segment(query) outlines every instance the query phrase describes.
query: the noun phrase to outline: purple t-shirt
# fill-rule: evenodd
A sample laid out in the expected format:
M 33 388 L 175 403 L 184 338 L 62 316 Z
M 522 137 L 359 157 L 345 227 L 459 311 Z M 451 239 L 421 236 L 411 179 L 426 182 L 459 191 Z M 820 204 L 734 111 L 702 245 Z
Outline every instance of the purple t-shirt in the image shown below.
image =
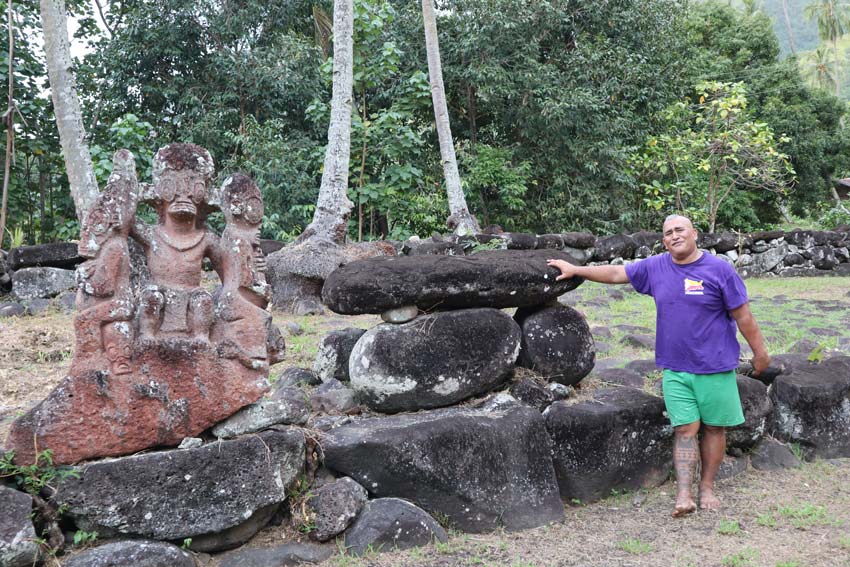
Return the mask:
M 657 310 L 656 331 L 656 366 L 670 370 L 703 374 L 723 372 L 737 368 L 740 350 L 736 335 L 737 326 L 729 311 L 739 307 L 748 301 L 746 289 L 739 275 L 730 265 L 704 251 L 702 256 L 694 262 L 684 265 L 674 263 L 669 253 L 651 257 L 626 266 L 626 273 L 632 286 L 639 292 L 650 295 L 654 298 Z

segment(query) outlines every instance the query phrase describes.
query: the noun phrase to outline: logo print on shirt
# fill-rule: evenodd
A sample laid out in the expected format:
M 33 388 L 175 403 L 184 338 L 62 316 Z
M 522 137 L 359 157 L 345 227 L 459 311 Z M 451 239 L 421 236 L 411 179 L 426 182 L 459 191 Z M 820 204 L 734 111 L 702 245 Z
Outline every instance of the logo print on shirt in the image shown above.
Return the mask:
M 693 280 L 685 277 L 684 282 L 684 290 L 686 295 L 704 295 L 703 280 Z

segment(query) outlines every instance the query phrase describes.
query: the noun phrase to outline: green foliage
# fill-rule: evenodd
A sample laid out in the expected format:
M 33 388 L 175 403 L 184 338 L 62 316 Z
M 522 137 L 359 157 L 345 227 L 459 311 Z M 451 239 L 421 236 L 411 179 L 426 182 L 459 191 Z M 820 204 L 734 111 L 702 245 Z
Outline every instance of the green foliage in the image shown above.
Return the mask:
M 483 143 L 478 145 L 464 144 L 460 146 L 457 154 L 467 202 L 472 209 L 478 211 L 478 220 L 482 226 L 496 224 L 510 231 L 526 225 L 531 220 L 523 214 L 527 207 L 526 194 L 529 186 L 536 185 L 531 176 L 531 163 L 527 160 L 516 163 L 511 149 L 494 147 Z
M 756 565 L 755 562 L 759 555 L 757 551 L 750 548 L 744 548 L 742 551 L 723 557 L 721 564 L 724 567 L 752 567 Z
M 96 541 L 98 537 L 98 533 L 95 531 L 91 531 L 77 530 L 74 534 L 73 538 L 73 542 L 75 546 L 83 546 L 92 543 Z
M 140 180 L 150 179 L 152 172 L 153 150 L 151 146 L 154 136 L 153 127 L 149 122 L 143 121 L 133 114 L 127 114 L 117 120 L 109 127 L 104 145 L 93 144 L 90 149 L 94 170 L 99 186 L 105 186 L 112 171 L 112 159 L 114 152 L 120 149 L 127 149 L 133 153 L 136 163 L 137 174 Z
M 617 543 L 617 547 L 630 554 L 637 555 L 647 553 L 652 551 L 652 547 L 649 543 L 643 542 L 637 538 L 630 538 L 628 539 Z
M 78 472 L 73 467 L 54 467 L 52 450 L 46 450 L 37 454 L 34 463 L 27 465 L 18 465 L 13 463 L 14 452 L 10 451 L 3 454 L 0 460 L 0 478 L 11 478 L 23 490 L 32 495 L 39 495 L 44 488 L 55 488 L 51 485 L 56 482 L 60 482 L 64 479 L 78 476 Z
M 721 207 L 734 191 L 769 191 L 784 195 L 793 180 L 794 171 L 787 156 L 777 150 L 777 143 L 787 141 L 785 136 L 776 137 L 767 124 L 752 120 L 748 112 L 745 86 L 741 83 L 703 82 L 696 86 L 696 95 L 667 108 L 663 115 L 668 127 L 659 135 L 650 137 L 642 150 L 632 156 L 632 166 L 644 192 L 643 203 L 647 209 L 659 212 L 659 217 L 675 210 L 691 217 L 696 223 L 714 232 Z
M 742 531 L 739 522 L 735 520 L 725 519 L 721 519 L 717 528 L 717 532 L 722 535 L 741 535 Z

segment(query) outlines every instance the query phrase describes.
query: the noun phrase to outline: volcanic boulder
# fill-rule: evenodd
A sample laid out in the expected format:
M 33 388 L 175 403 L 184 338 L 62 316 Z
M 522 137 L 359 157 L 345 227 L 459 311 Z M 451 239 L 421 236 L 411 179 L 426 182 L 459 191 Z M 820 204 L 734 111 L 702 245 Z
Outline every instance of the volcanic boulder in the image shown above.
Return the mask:
M 390 309 L 407 305 L 416 305 L 422 311 L 444 310 L 474 307 L 518 307 L 544 304 L 577 287 L 583 281 L 580 277 L 555 282 L 559 270 L 547 266 L 546 260 L 553 257 L 575 263 L 569 254 L 553 250 L 491 250 L 467 256 L 407 256 L 374 258 L 347 264 L 329 275 L 322 291 L 322 300 L 332 310 L 341 314 L 381 313 Z
M 432 514 L 444 514 L 451 524 L 464 531 L 483 532 L 502 526 L 509 530 L 527 529 L 562 519 L 564 514 L 551 461 L 551 446 L 541 415 L 534 409 L 513 403 L 502 411 L 494 411 L 454 408 L 380 418 L 364 419 L 329 430 L 323 442 L 326 466 L 354 478 L 377 497 L 395 497 L 407 499 Z
M 566 500 L 578 499 L 585 503 L 609 496 L 612 489 L 629 490 L 659 485 L 667 479 L 671 467 L 673 431 L 664 415 L 664 403 L 662 399 L 632 388 L 601 389 L 592 400 L 571 405 L 565 402 L 554 402 L 544 414 L 547 429 L 552 439 L 554 448 L 553 459 L 562 498 Z
M 520 330 L 510 316 L 499 310 L 483 308 L 443 312 L 422 316 L 406 324 L 380 324 L 363 335 L 353 349 L 350 360 L 351 385 L 366 405 L 381 412 L 390 413 L 451 405 L 469 397 L 484 393 L 504 383 L 512 371 L 520 346 Z
M 588 325 L 583 315 L 572 308 L 558 304 L 541 308 L 519 308 L 514 317 L 522 330 L 521 350 L 517 361 L 518 365 L 531 369 L 549 380 L 567 385 L 575 385 L 593 369 L 595 359 L 594 342 Z
M 211 443 L 199 448 L 148 453 L 91 463 L 78 468 L 79 477 L 64 480 L 57 493 L 57 504 L 67 507 L 67 513 L 81 529 L 98 531 L 103 537 L 119 534 L 163 540 L 176 540 L 221 532 L 242 524 L 260 509 L 284 502 L 288 486 L 303 472 L 305 461 L 305 440 L 302 432 L 294 427 L 278 431 L 269 431 L 234 440 Z
M 774 437 L 782 441 L 799 443 L 808 457 L 834 458 L 850 456 L 850 357 L 842 356 L 824 360 L 819 364 L 796 365 L 790 373 L 777 376 L 770 393 L 774 408 L 772 428 Z

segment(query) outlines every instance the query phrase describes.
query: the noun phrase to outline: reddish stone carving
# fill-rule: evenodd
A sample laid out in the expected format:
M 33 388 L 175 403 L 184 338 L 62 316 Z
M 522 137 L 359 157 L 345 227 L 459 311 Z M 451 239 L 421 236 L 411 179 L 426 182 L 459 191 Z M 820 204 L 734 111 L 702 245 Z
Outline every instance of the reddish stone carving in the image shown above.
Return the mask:
M 217 208 L 207 191 L 215 169 L 208 151 L 192 144 L 173 144 L 159 150 L 154 159 L 153 184 L 139 196 L 132 155 L 124 149 L 116 153 L 109 183 L 83 224 L 79 250 L 88 259 L 79 270 L 78 311 L 75 321 L 76 349 L 69 375 L 37 406 L 13 423 L 6 447 L 15 451 L 15 462 L 31 463 L 39 450 L 52 449 L 56 464 L 67 464 L 98 457 L 125 455 L 155 446 L 174 445 L 187 436 L 193 436 L 260 398 L 266 390 L 269 365 L 282 359 L 284 341 L 266 309 L 270 292 L 265 276 L 265 259 L 259 247 L 259 229 L 263 212 L 261 193 L 248 177 L 236 174 L 226 181 L 220 193 L 227 226 L 220 238 L 205 227 L 206 216 Z M 131 235 L 144 247 L 150 278 L 136 299 L 132 293 L 127 236 Z M 201 286 L 203 259 L 207 259 L 223 283 L 213 296 Z M 149 203 L 158 213 L 158 224 L 148 225 L 134 218 L 138 199 Z

